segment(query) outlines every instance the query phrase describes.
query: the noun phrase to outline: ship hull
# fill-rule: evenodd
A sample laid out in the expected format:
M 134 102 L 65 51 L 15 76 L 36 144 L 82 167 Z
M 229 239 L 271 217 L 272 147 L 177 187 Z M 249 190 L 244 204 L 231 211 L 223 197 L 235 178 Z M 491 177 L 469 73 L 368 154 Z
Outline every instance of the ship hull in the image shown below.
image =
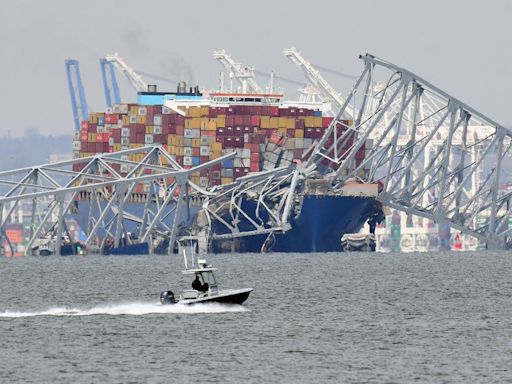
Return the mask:
M 347 233 L 354 233 L 359 231 L 374 211 L 375 203 L 375 198 L 369 197 L 339 196 L 331 195 L 305 195 L 300 210 L 290 217 L 290 229 L 283 233 L 273 233 L 273 239 L 269 242 L 269 234 L 255 235 L 231 239 L 213 240 L 210 248 L 214 253 L 231 252 L 296 252 L 300 253 L 319 252 L 335 252 L 342 251 L 341 237 Z M 76 218 L 80 225 L 86 225 L 90 202 L 85 200 L 79 202 Z M 144 203 L 126 203 L 125 210 L 136 216 L 141 217 L 144 209 Z M 246 212 L 255 212 L 255 203 L 251 201 L 245 201 L 243 205 Z M 222 234 L 222 228 L 220 224 L 213 222 L 214 233 Z M 128 224 L 128 230 L 137 231 L 137 223 Z M 192 216 L 198 212 L 199 208 L 194 208 L 190 211 Z M 244 225 L 242 221 L 239 226 L 243 230 Z M 268 219 L 263 216 L 262 221 Z M 101 230 L 98 235 L 103 235 Z M 171 221 L 165 224 L 171 225 Z

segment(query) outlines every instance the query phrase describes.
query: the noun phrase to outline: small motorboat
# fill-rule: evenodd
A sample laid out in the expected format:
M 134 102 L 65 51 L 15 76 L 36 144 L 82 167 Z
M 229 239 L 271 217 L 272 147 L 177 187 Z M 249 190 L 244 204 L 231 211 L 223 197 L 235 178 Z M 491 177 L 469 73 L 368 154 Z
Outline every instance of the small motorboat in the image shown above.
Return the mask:
M 173 291 L 163 291 L 160 296 L 161 303 L 165 305 L 178 303 L 187 305 L 212 302 L 228 304 L 242 304 L 248 297 L 253 288 L 229 289 L 219 289 L 219 287 L 214 273 L 217 269 L 208 264 L 205 259 L 198 259 L 195 263 L 195 250 L 197 246 L 196 238 L 192 237 L 186 237 L 179 240 L 179 247 L 183 252 L 185 263 L 185 268 L 182 272 L 184 275 L 192 277 L 191 281 L 196 289 L 183 290 L 179 294 L 175 295 Z M 187 257 L 189 253 L 192 263 L 190 268 L 188 268 Z M 188 241 L 188 245 L 183 244 Z

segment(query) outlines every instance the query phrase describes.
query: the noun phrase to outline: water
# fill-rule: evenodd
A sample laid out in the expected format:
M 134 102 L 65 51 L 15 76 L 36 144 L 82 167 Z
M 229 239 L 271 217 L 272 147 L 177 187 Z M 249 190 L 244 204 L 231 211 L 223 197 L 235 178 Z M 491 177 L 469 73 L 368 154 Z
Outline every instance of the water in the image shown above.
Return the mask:
M 159 293 L 164 289 L 186 288 L 191 284 L 180 273 L 181 259 L 172 257 L 64 257 L 0 259 L 0 383 L 45 383 L 162 383 L 330 383 L 469 383 L 512 382 L 512 257 L 504 252 L 430 254 L 214 255 L 209 259 L 219 270 L 218 277 L 227 289 L 250 286 L 255 289 L 244 306 L 229 307 L 218 304 L 196 307 L 163 307 L 158 304 Z

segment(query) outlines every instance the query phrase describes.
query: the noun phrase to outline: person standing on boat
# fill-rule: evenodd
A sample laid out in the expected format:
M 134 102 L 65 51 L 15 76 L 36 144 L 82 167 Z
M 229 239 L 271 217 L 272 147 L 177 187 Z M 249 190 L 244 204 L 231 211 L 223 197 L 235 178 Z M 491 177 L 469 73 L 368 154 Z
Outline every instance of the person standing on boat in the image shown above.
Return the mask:
M 202 287 L 202 284 L 200 280 L 199 279 L 199 275 L 196 275 L 195 279 L 192 284 L 192 289 L 199 291 L 201 291 Z

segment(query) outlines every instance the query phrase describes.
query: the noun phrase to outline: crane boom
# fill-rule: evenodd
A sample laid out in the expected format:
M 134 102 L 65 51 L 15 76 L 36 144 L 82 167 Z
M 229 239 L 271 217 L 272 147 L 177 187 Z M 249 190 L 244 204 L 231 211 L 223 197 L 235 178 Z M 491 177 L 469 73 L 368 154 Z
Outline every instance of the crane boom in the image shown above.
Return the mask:
M 127 79 L 133 88 L 138 92 L 142 92 L 147 91 L 148 87 L 147 83 L 143 80 L 141 76 L 136 73 L 134 69 L 125 62 L 123 58 L 116 53 L 112 54 L 105 55 L 105 60 L 112 63 L 118 71 L 122 73 Z
M 224 50 L 219 51 L 214 51 L 213 55 L 224 67 L 230 71 L 233 75 L 240 83 L 242 87 L 242 92 L 248 92 L 263 93 L 262 88 L 255 82 L 254 68 L 246 66 L 240 63 L 235 62 L 233 58 Z
M 324 101 L 330 102 L 332 107 L 333 112 L 337 112 L 344 104 L 345 100 L 325 79 L 314 67 L 310 62 L 303 58 L 300 52 L 295 48 L 289 48 L 287 49 L 283 49 L 283 53 L 293 63 L 302 69 L 306 77 L 312 84 L 316 86 L 320 93 L 319 97 Z
M 73 116 L 76 131 L 80 130 L 80 122 L 88 119 L 88 109 L 83 84 L 81 79 L 78 60 L 73 59 L 65 60 L 65 64 L 69 89 Z
M 107 108 L 111 107 L 114 104 L 119 104 L 121 101 L 119 88 L 115 72 L 113 63 L 104 58 L 100 58 L 100 64 L 102 77 L 106 104 Z

